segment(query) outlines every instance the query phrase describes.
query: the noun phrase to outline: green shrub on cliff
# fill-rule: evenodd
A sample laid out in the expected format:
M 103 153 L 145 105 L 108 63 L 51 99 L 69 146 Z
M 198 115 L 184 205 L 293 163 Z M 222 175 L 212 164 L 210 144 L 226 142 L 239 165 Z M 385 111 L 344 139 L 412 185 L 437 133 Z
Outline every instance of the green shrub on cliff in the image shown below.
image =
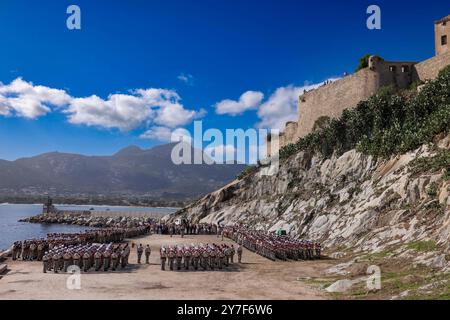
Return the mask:
M 252 165 L 254 166 L 249 166 L 247 167 L 240 173 L 236 176 L 236 179 L 240 180 L 253 173 L 257 171 L 257 166 Z
M 369 65 L 369 59 L 371 55 L 369 54 L 367 54 L 360 58 L 359 63 L 355 71 L 356 72 L 360 71 L 361 70 L 368 67 Z
M 340 118 L 331 120 L 321 128 L 300 139 L 294 144 L 283 147 L 280 151 L 280 158 L 284 159 L 301 150 L 321 153 L 326 157 L 330 157 L 333 153 L 340 154 L 354 148 L 364 153 L 379 157 L 385 157 L 406 152 L 414 149 L 425 143 L 431 142 L 434 136 L 440 133 L 448 133 L 450 129 L 450 66 L 440 72 L 439 76 L 434 80 L 424 85 L 420 93 L 406 97 L 396 92 L 391 88 L 384 88 L 366 101 L 362 101 L 353 109 L 345 110 Z

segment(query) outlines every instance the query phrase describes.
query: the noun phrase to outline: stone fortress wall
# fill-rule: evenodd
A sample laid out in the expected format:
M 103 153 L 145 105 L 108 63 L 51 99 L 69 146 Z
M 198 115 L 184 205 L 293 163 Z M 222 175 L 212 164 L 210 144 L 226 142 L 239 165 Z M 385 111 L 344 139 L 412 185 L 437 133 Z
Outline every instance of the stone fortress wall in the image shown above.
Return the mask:
M 313 129 L 315 123 L 320 117 L 339 118 L 344 110 L 354 108 L 361 101 L 366 100 L 379 91 L 380 87 L 393 86 L 399 89 L 405 89 L 415 82 L 434 79 L 442 69 L 450 64 L 450 50 L 446 39 L 450 36 L 450 15 L 440 20 L 435 22 L 435 34 L 436 56 L 422 62 L 396 62 L 388 61 L 376 56 L 370 56 L 369 61 L 369 66 L 351 75 L 345 76 L 341 79 L 327 84 L 303 94 L 299 97 L 298 110 L 298 122 L 288 122 L 283 133 L 280 134 L 279 144 L 280 148 L 284 146 L 295 142 L 300 138 L 310 133 Z M 267 140 L 267 153 L 270 157 L 272 150 L 270 143 L 271 139 Z
M 340 117 L 342 113 L 345 109 L 356 107 L 359 102 L 367 99 L 377 93 L 380 88 L 385 86 L 392 85 L 403 89 L 408 87 L 412 83 L 414 62 L 388 62 L 376 56 L 371 56 L 369 60 L 369 67 L 361 70 L 353 74 L 319 88 L 306 93 L 300 96 L 298 110 L 299 115 L 297 133 L 294 140 L 290 139 L 293 135 L 286 136 L 281 146 L 292 143 L 311 132 L 317 119 L 324 116 L 332 118 Z
M 441 70 L 446 66 L 450 64 L 450 51 L 437 56 L 419 63 L 414 66 L 415 79 L 424 81 L 433 79 L 437 77 L 440 70 Z

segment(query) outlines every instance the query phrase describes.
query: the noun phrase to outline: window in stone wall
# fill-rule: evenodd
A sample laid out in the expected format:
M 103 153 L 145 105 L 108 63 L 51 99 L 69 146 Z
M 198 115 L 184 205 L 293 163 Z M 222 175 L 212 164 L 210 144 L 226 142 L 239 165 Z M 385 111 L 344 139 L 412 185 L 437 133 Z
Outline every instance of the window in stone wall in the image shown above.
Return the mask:
M 396 72 L 396 68 L 397 70 L 396 66 L 390 66 L 389 68 L 390 72 Z
M 441 45 L 447 45 L 447 35 L 445 35 L 441 37 Z
M 402 65 L 402 72 L 404 73 L 408 73 L 409 71 L 409 66 L 408 65 L 404 65 L 403 67 Z

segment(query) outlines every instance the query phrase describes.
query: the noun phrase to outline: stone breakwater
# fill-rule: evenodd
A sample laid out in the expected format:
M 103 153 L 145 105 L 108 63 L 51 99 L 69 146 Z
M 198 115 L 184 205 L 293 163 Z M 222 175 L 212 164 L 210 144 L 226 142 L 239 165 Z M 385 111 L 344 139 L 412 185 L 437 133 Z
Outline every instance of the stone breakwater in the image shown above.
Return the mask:
M 94 216 L 78 216 L 67 214 L 62 215 L 60 214 L 42 214 L 19 220 L 21 222 L 51 224 L 63 224 L 83 226 L 99 228 L 108 228 L 112 227 L 131 228 L 145 225 L 154 221 L 154 218 L 144 217 L 132 217 L 128 216 L 126 217 L 118 216 L 114 217 Z

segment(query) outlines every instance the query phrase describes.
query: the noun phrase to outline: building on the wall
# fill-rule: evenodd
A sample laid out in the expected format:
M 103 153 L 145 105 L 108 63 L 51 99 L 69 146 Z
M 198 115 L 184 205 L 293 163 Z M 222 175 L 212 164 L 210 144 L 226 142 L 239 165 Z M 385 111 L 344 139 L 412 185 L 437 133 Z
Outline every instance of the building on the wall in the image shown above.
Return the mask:
M 435 22 L 435 38 L 436 56 L 450 52 L 450 47 L 448 43 L 450 39 L 450 15 L 449 15 L 444 18 L 440 20 Z
M 410 87 L 414 82 L 430 80 L 436 78 L 440 70 L 450 64 L 450 52 L 448 42 L 450 26 L 450 15 L 440 20 L 435 22 L 435 37 L 436 55 L 432 58 L 419 63 L 415 62 L 397 62 L 387 61 L 377 56 L 371 56 L 367 67 L 351 75 L 347 75 L 336 81 L 328 83 L 316 89 L 304 93 L 299 97 L 298 106 L 298 122 L 287 122 L 284 132 L 280 133 L 279 144 L 280 148 L 289 144 L 294 143 L 300 138 L 305 136 L 312 131 L 317 120 L 322 117 L 339 118 L 344 110 L 354 108 L 360 102 L 366 100 L 375 94 L 383 87 L 392 86 L 398 89 L 404 89 Z M 271 139 L 267 139 L 267 153 L 269 157 L 272 153 Z

